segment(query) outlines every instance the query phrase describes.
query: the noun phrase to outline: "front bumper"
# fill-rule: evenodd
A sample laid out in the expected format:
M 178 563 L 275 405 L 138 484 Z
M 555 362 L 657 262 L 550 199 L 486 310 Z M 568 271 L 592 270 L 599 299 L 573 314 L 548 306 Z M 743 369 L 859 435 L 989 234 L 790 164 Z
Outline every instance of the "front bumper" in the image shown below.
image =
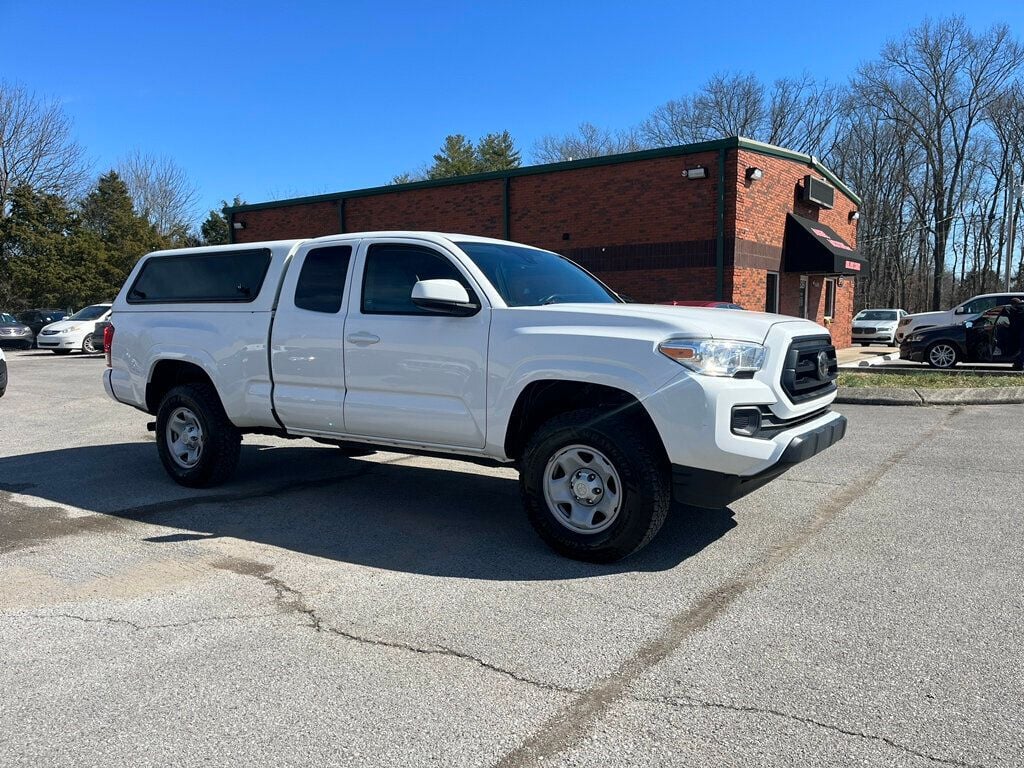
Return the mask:
M 848 419 L 838 414 L 824 424 L 792 437 L 776 463 L 751 476 L 732 475 L 705 469 L 698 469 L 677 465 L 672 465 L 673 498 L 679 502 L 704 508 L 719 509 L 763 486 L 798 464 L 829 448 L 845 436 Z
M 82 339 L 78 337 L 70 337 L 63 335 L 59 335 L 45 336 L 41 335 L 36 338 L 36 343 L 39 348 L 46 349 L 78 349 L 81 345 Z
M 860 334 L 852 333 L 851 338 L 854 343 L 863 342 L 895 342 L 895 331 L 879 331 L 872 334 Z
M 900 346 L 900 359 L 905 361 L 918 362 L 925 362 L 926 345 L 919 343 L 911 343 L 904 341 Z

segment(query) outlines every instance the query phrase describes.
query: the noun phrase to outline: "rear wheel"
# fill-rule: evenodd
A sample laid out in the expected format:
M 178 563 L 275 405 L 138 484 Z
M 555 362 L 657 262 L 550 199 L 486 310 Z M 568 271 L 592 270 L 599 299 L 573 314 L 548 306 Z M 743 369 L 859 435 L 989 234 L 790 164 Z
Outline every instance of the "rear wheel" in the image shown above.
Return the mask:
M 156 431 L 158 452 L 166 472 L 179 484 L 190 487 L 210 487 L 224 482 L 235 470 L 240 455 L 241 433 L 227 418 L 216 392 L 210 384 L 195 383 L 172 388 L 164 397 L 158 409 Z
M 926 352 L 926 360 L 931 367 L 939 369 L 946 369 L 953 368 L 958 361 L 959 355 L 955 347 L 949 343 L 940 341 L 929 346 Z
M 84 338 L 82 345 L 82 352 L 86 354 L 94 354 L 99 351 L 93 341 L 91 333 Z
M 860 342 L 861 346 L 864 347 L 865 347 L 869 346 L 869 342 Z
M 671 497 L 668 465 L 656 436 L 626 417 L 609 415 L 598 409 L 584 409 L 554 417 L 539 428 L 528 443 L 523 456 L 520 481 L 521 494 L 530 522 L 548 545 L 561 554 L 576 559 L 594 562 L 614 562 L 647 545 L 661 527 L 668 513 Z

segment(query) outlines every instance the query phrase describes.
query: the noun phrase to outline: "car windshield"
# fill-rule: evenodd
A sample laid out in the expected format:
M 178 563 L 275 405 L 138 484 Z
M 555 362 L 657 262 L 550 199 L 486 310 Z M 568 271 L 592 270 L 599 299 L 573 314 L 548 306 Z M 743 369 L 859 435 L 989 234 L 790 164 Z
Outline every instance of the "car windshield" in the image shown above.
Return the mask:
M 509 307 L 535 306 L 558 303 L 619 303 L 619 299 L 598 281 L 572 262 L 554 253 L 521 246 L 476 242 L 456 243 L 485 275 Z
M 890 310 L 864 310 L 856 315 L 855 320 L 868 321 L 894 321 L 898 319 L 896 311 Z
M 12 324 L 17 322 L 14 316 L 6 313 L 0 313 L 0 323 L 8 324 Z
M 109 306 L 103 305 L 93 305 L 84 308 L 67 319 L 70 320 L 96 320 L 109 310 Z

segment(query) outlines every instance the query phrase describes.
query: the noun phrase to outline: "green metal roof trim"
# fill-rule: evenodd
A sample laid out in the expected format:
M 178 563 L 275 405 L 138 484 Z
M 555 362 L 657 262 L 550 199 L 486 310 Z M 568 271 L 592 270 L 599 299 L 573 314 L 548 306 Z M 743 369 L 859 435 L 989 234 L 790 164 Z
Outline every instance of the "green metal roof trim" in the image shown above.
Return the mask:
M 771 145 L 739 137 L 731 137 L 712 141 L 547 164 L 527 166 L 509 170 L 440 179 L 389 185 L 325 194 L 243 205 L 226 209 L 228 214 L 317 203 L 400 192 L 434 188 L 524 176 L 543 174 L 584 168 L 605 166 L 659 158 L 678 157 L 724 149 L 744 149 L 766 155 L 802 162 L 818 171 L 857 205 L 861 203 L 860 197 L 814 157 Z

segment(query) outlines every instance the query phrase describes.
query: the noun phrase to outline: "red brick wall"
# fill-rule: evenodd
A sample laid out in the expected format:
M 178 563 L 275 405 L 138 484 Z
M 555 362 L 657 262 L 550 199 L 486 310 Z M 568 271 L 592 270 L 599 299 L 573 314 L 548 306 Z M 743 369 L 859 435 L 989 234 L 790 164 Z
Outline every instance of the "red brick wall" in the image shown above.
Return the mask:
M 233 231 L 235 242 L 243 243 L 282 239 L 315 237 L 339 233 L 339 223 L 337 203 L 333 201 L 303 204 L 241 212 L 234 217 L 234 222 L 242 222 L 246 225 L 244 229 Z
M 389 194 L 350 198 L 345 201 L 344 215 L 346 232 L 354 232 L 380 230 L 420 230 L 477 235 L 504 238 L 504 180 L 490 180 L 481 182 L 414 190 L 397 191 Z
M 733 280 L 732 301 L 741 305 L 746 309 L 756 311 L 765 311 L 766 295 L 766 270 L 738 267 L 732 270 Z
M 615 271 L 599 271 L 594 273 L 612 289 L 642 303 L 665 303 L 677 300 L 714 300 L 716 273 L 715 268 L 697 267 L 680 269 Z M 726 296 L 730 289 L 727 271 Z
M 715 237 L 717 151 L 681 157 L 663 158 L 511 178 L 511 239 L 551 250 L 633 243 L 653 243 L 711 239 Z M 698 166 L 707 167 L 708 179 L 687 179 L 683 175 L 684 170 Z

